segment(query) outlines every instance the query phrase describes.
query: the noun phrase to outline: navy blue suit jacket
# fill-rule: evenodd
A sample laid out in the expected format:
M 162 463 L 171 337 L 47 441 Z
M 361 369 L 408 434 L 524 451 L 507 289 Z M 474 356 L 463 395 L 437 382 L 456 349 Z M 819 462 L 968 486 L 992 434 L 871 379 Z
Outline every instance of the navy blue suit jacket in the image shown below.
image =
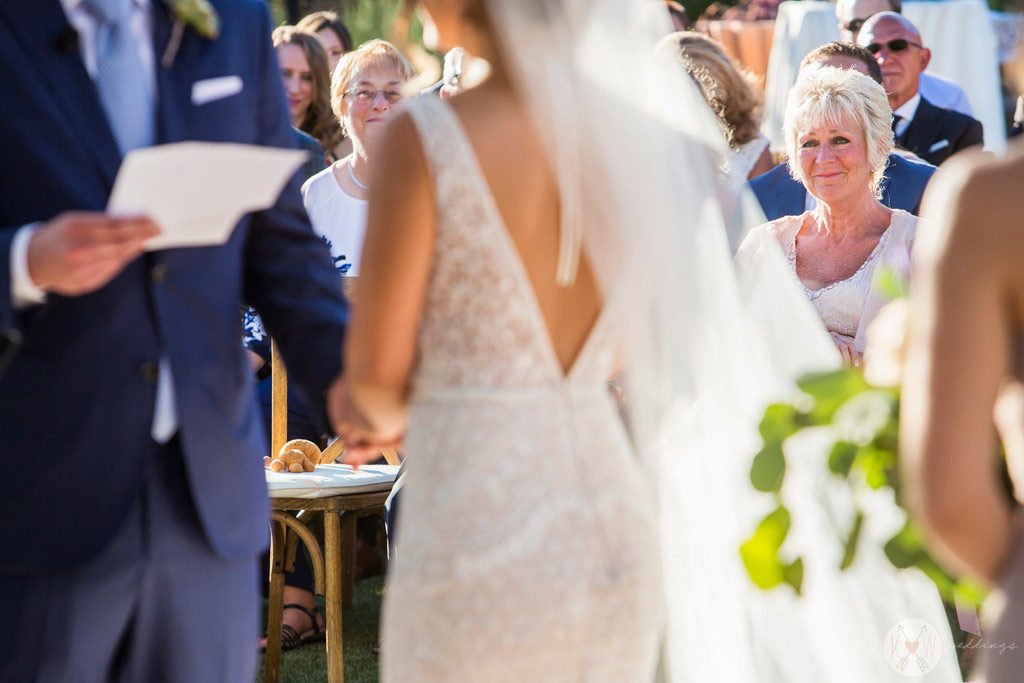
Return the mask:
M 310 228 L 294 178 L 271 209 L 245 216 L 223 246 L 162 250 L 137 259 L 104 288 L 79 298 L 50 295 L 44 305 L 15 311 L 10 292 L 10 246 L 17 227 L 73 210 L 103 211 L 121 160 L 94 85 L 85 68 L 59 0 L 4 0 L 0 5 L 0 143 L 4 168 L 0 178 L 0 338 L 6 342 L 7 364 L 0 377 L 0 458 L 11 470 L 0 482 L 0 569 L 11 571 L 75 565 L 94 555 L 112 535 L 139 491 L 147 458 L 152 456 L 151 430 L 158 359 L 166 353 L 173 367 L 182 451 L 195 508 L 210 544 L 223 557 L 238 557 L 256 552 L 266 544 L 268 505 L 261 457 L 265 446 L 249 368 L 243 352 L 240 304 L 252 303 L 281 347 L 291 375 L 322 408 L 324 390 L 339 371 L 345 312 L 339 281 L 325 246 Z M 220 38 L 208 40 L 187 29 L 172 67 L 156 66 L 158 142 L 197 140 L 293 147 L 294 143 L 275 53 L 270 42 L 271 20 L 267 6 L 256 0 L 213 0 L 223 22 Z M 238 75 L 245 86 L 240 93 L 197 106 L 191 102 L 191 88 L 200 79 Z M 158 63 L 172 32 L 169 11 L 161 0 L 153 1 L 154 50 Z
M 936 168 L 928 163 L 912 161 L 895 154 L 890 154 L 883 180 L 881 202 L 889 207 L 902 209 L 917 215 L 924 190 Z M 783 162 L 770 171 L 754 178 L 748 182 L 769 221 L 785 216 L 802 214 L 805 210 L 806 190 L 802 184 L 790 176 L 787 164 Z

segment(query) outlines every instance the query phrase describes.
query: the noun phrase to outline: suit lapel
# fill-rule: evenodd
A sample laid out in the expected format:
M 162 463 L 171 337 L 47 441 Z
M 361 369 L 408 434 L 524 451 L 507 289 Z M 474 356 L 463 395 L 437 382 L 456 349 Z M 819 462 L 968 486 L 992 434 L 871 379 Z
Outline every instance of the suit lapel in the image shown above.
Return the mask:
M 120 163 L 120 154 L 95 87 L 83 64 L 77 44 L 69 39 L 74 33 L 58 0 L 6 0 L 0 3 L 0 20 L 6 21 L 10 31 L 26 55 L 28 64 L 35 68 L 48 96 L 53 99 L 64 114 L 63 120 L 72 131 L 74 139 L 86 148 L 87 154 L 108 185 L 112 184 Z
M 933 141 L 933 137 L 936 131 L 935 122 L 937 112 L 935 107 L 922 97 L 920 103 L 913 119 L 902 137 L 901 146 L 921 157 L 928 152 L 928 148 Z
M 162 0 L 153 0 L 153 11 L 154 49 L 157 66 L 157 127 L 159 143 L 168 143 L 188 139 L 187 131 L 191 113 L 191 88 L 195 74 L 195 66 L 199 61 L 199 53 L 205 40 L 197 36 L 194 30 L 186 28 L 183 32 L 170 67 L 163 66 L 163 58 L 173 37 L 173 22 L 169 11 Z

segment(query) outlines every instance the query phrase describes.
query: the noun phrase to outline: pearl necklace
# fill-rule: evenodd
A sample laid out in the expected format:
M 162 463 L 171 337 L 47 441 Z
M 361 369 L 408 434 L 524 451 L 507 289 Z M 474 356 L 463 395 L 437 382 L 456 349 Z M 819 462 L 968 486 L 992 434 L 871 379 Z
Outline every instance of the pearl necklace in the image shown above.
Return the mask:
M 350 160 L 347 165 L 349 177 L 356 186 L 366 191 L 371 189 L 366 185 L 357 180 L 353 172 L 352 161 Z

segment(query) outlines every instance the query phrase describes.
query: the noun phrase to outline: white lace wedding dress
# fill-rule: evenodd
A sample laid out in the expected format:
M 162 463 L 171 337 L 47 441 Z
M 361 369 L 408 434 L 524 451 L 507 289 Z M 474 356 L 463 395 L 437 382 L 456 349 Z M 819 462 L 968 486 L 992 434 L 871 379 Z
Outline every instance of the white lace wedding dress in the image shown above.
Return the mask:
M 397 552 L 388 581 L 384 608 L 382 677 L 386 681 L 645 681 L 653 676 L 660 625 L 660 566 L 653 500 L 607 387 L 616 348 L 616 312 L 625 302 L 609 301 L 567 375 L 563 374 L 523 265 L 500 216 L 468 140 L 453 110 L 436 98 L 423 98 L 409 105 L 431 169 L 438 221 L 434 257 L 418 339 L 419 359 L 413 375 L 407 439 L 408 471 L 398 525 Z

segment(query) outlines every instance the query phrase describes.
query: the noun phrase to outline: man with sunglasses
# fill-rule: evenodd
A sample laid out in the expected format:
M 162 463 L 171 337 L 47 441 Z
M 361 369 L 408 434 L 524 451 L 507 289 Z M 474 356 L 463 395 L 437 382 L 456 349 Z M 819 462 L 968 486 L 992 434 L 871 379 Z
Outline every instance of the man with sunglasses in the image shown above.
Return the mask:
M 835 9 L 842 41 L 856 43 L 858 34 L 861 28 L 870 17 L 881 12 L 890 11 L 900 14 L 902 10 L 902 0 L 838 0 Z M 964 89 L 955 82 L 929 72 L 921 73 L 919 88 L 922 96 L 936 106 L 957 111 L 969 116 L 973 116 L 971 105 Z
M 923 45 L 919 31 L 904 16 L 891 12 L 883 12 L 870 17 L 859 32 L 858 43 L 874 55 L 882 69 L 883 81 L 894 115 L 894 130 L 897 145 L 912 152 L 929 163 L 939 165 L 953 154 L 965 148 L 983 144 L 983 131 L 981 122 L 961 113 L 935 106 L 919 93 L 920 76 L 930 61 L 931 51 Z

